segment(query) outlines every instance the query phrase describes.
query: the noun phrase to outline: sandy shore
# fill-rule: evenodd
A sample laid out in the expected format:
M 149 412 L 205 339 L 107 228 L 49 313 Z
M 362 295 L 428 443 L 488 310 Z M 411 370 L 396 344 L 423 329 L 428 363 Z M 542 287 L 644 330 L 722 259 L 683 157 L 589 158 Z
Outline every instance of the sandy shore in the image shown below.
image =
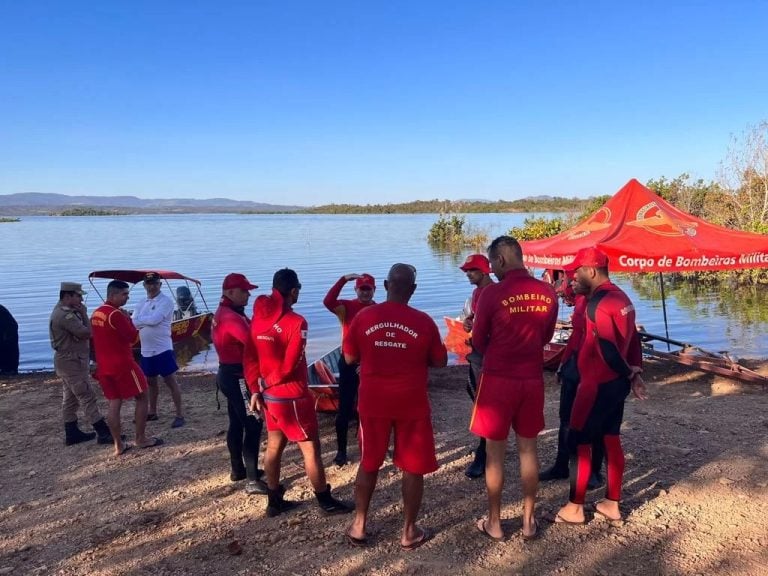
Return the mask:
M 627 463 L 623 509 L 627 520 L 618 526 L 596 519 L 580 527 L 553 525 L 546 521 L 568 497 L 566 481 L 541 485 L 537 515 L 542 519 L 543 537 L 525 544 L 519 535 L 521 502 L 515 451 L 509 450 L 503 513 L 508 540 L 502 543 L 491 542 L 475 530 L 473 520 L 485 512 L 484 484 L 463 476 L 475 440 L 466 432 L 470 405 L 464 389 L 466 367 L 454 367 L 433 371 L 431 392 L 440 470 L 427 478 L 421 523 L 436 531 L 435 539 L 416 551 L 403 553 L 398 545 L 401 514 L 398 473 L 389 466 L 382 471 L 373 503 L 373 543 L 368 549 L 351 548 L 343 538 L 348 517 L 323 518 L 317 511 L 295 447 L 289 447 L 283 460 L 289 498 L 306 501 L 297 511 L 272 519 L 265 518 L 265 497 L 244 495 L 242 483 L 230 483 L 225 439 L 226 405 L 217 411 L 213 375 L 184 375 L 181 379 L 188 414 L 186 427 L 172 431 L 169 394 L 161 392 L 161 418 L 148 431 L 167 440 L 164 447 L 112 457 L 110 448 L 88 443 L 64 448 L 60 412 L 60 387 L 54 375 L 41 373 L 0 380 L 0 574 L 114 575 L 119 574 L 313 574 L 338 576 L 350 574 L 519 574 L 768 575 L 768 390 L 680 368 L 648 363 L 646 373 L 651 399 L 627 403 L 624 434 Z M 553 459 L 557 421 L 557 386 L 550 374 L 547 381 L 546 429 L 540 437 L 540 460 L 547 465 Z M 328 466 L 329 480 L 344 498 L 351 499 L 356 464 L 340 468 Z M 320 416 L 325 462 L 334 456 L 332 416 Z M 124 424 L 130 435 L 132 414 L 124 410 Z M 751 365 L 766 375 L 768 363 L 755 363 Z M 589 493 L 591 502 L 603 496 L 600 490 Z

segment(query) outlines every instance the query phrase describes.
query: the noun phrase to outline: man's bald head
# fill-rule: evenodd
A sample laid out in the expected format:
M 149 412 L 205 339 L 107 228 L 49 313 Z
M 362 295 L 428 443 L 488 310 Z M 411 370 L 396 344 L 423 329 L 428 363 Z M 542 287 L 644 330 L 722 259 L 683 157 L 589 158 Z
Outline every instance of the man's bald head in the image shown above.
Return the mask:
M 385 284 L 385 288 L 387 292 L 387 300 L 396 302 L 407 303 L 414 292 L 416 288 L 416 269 L 412 265 L 400 263 L 396 263 L 390 269 Z

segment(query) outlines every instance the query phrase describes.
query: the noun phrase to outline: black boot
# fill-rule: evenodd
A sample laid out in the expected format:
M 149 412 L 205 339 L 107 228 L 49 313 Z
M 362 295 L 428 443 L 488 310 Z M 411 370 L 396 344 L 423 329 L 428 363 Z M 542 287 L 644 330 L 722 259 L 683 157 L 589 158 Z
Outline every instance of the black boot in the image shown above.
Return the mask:
M 102 418 L 96 422 L 92 425 L 97 435 L 97 444 L 113 444 L 113 438 L 107 424 L 103 418 Z
M 604 479 L 601 472 L 604 456 L 604 450 L 603 439 L 601 438 L 598 440 L 593 442 L 592 447 L 591 473 L 588 483 L 588 490 L 593 490 L 601 487 L 604 483 Z
M 251 495 L 263 495 L 268 494 L 268 488 L 266 482 L 262 478 L 258 478 L 255 480 L 250 480 L 246 482 L 245 489 L 246 494 Z
M 589 490 L 594 490 L 600 488 L 604 484 L 604 480 L 602 476 L 599 471 L 596 472 L 592 471 L 589 478 L 587 488 Z
M 349 424 L 347 420 L 337 416 L 335 427 L 336 427 L 337 445 L 337 453 L 333 461 L 335 465 L 342 467 L 348 463 L 347 450 L 347 442 L 348 428 Z
M 289 511 L 297 507 L 299 504 L 298 502 L 285 500 L 283 498 L 284 489 L 281 487 L 276 490 L 267 489 L 268 501 L 266 512 L 268 517 L 274 517 L 280 515 L 281 513 Z
M 65 445 L 69 446 L 94 439 L 96 436 L 96 432 L 87 433 L 83 432 L 78 428 L 77 421 L 72 422 L 67 422 L 64 424 L 65 432 Z
M 330 484 L 327 484 L 325 490 L 321 492 L 314 492 L 319 506 L 325 515 L 332 515 L 349 513 L 355 510 L 353 506 L 337 499 L 332 496 Z
M 349 461 L 347 456 L 346 451 L 339 450 L 336 455 L 333 461 L 336 466 L 342 467 L 346 465 Z
M 485 473 L 486 455 L 486 442 L 485 438 L 481 438 L 478 446 L 475 452 L 474 460 L 465 471 L 465 475 L 471 479 L 475 479 L 483 477 Z
M 247 473 L 246 468 L 243 461 L 242 454 L 240 453 L 236 455 L 232 454 L 232 452 L 230 449 L 231 472 L 230 475 L 230 479 L 233 483 L 247 478 Z
M 552 467 L 539 473 L 539 481 L 549 481 L 569 478 L 569 455 L 567 442 L 568 432 L 567 423 L 561 423 L 558 433 L 558 442 L 556 460 Z

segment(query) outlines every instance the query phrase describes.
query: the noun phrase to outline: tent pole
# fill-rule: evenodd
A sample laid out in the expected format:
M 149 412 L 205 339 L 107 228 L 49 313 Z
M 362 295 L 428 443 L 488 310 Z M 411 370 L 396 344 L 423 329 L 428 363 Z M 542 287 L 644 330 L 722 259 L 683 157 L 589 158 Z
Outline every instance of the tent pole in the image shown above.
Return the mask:
M 664 286 L 663 275 L 660 271 L 659 274 L 661 293 L 662 305 L 665 328 L 665 333 L 667 340 L 667 346 L 669 352 L 671 349 L 669 339 L 668 325 L 667 314 L 665 300 L 665 295 Z

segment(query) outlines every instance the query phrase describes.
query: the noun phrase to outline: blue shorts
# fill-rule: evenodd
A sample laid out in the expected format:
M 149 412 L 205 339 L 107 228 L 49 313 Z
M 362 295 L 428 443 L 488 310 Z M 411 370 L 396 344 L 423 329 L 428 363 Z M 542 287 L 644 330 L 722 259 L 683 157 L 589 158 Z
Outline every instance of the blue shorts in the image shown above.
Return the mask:
M 142 370 L 147 377 L 153 377 L 160 376 L 164 377 L 175 373 L 178 369 L 173 350 L 168 350 L 160 354 L 150 357 L 141 356 L 141 366 Z

